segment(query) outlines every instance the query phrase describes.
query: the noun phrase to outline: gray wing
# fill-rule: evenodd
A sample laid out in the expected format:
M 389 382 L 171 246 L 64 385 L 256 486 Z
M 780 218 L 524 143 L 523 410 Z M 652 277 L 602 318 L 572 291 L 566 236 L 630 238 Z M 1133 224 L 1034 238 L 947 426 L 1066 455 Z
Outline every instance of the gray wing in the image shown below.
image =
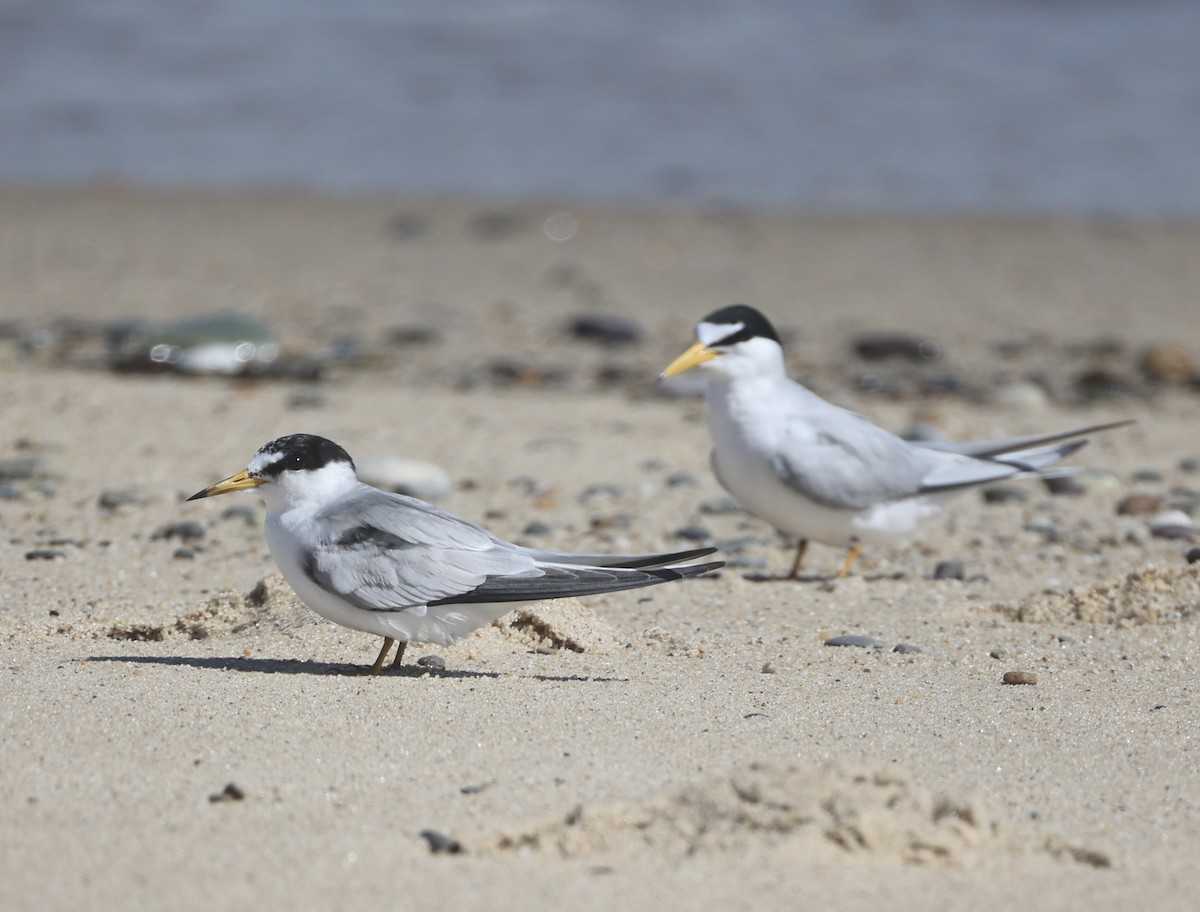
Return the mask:
M 864 509 L 883 502 L 993 482 L 1022 475 L 1034 474 L 1084 445 L 1077 440 L 1053 446 L 1054 442 L 1127 422 L 1098 425 L 1068 433 L 1012 438 L 1007 440 L 930 446 L 912 444 L 874 425 L 858 415 L 823 402 L 820 407 L 792 417 L 772 466 L 782 483 L 821 505 L 837 509 Z
M 639 587 L 695 575 L 723 566 L 721 562 L 662 569 L 632 569 L 622 566 L 586 566 L 579 562 L 590 556 L 531 551 L 498 539 L 480 527 L 422 501 L 362 486 L 362 490 L 317 520 L 329 533 L 306 555 L 304 570 L 313 583 L 368 611 L 396 611 L 417 606 L 474 602 L 515 602 L 591 594 Z M 672 554 L 632 556 L 634 566 L 650 567 L 657 562 L 709 554 L 714 548 Z M 597 560 L 622 560 L 621 555 Z
M 397 611 L 473 592 L 491 577 L 541 577 L 536 561 L 519 547 L 500 541 L 480 527 L 420 500 L 379 491 L 364 485 L 359 491 L 317 517 L 317 526 L 323 532 L 320 542 L 305 555 L 304 571 L 315 584 L 365 610 Z
M 781 482 L 814 502 L 831 508 L 853 510 L 866 508 L 878 503 L 919 494 L 926 474 L 937 454 L 927 453 L 851 412 L 826 404 L 828 409 L 821 414 L 792 417 L 771 466 Z

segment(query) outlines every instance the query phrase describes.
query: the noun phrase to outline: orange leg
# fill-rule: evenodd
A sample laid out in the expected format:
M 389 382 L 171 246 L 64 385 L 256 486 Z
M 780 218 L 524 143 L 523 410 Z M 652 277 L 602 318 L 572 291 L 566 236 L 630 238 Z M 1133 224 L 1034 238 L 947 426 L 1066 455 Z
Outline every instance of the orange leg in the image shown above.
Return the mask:
M 391 666 L 394 671 L 401 667 L 402 659 L 408 644 L 404 641 L 400 641 L 397 648 L 397 652 Z
M 391 638 L 385 637 L 382 648 L 378 656 L 368 674 L 373 675 L 378 675 L 381 671 L 384 662 L 395 640 Z M 405 644 L 401 643 L 400 651 L 402 654 Z
M 836 577 L 840 579 L 846 577 L 849 573 L 852 566 L 855 562 L 861 552 L 861 545 L 857 542 L 854 543 L 848 554 L 840 571 Z

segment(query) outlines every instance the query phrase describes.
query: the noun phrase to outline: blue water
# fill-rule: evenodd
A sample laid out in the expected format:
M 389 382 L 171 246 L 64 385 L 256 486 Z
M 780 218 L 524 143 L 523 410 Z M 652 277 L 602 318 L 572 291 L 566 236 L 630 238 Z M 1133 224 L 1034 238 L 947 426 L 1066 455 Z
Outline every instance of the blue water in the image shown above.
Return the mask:
M 331 191 L 577 198 L 846 210 L 1112 213 L 1200 218 L 1200 4 L 1192 0 L 639 0 L 392 0 L 0 0 L 0 183 L 114 180 L 146 185 L 281 186 Z

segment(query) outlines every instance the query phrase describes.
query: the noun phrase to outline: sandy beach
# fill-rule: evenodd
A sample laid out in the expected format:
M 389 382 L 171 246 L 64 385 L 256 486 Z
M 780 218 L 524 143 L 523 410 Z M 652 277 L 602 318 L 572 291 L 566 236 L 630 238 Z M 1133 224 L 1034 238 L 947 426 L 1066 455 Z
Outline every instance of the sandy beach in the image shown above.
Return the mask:
M 1200 507 L 1199 225 L 1112 220 L 855 217 L 440 200 L 338 199 L 283 193 L 152 192 L 100 186 L 83 189 L 0 189 L 0 455 L 4 548 L 0 549 L 0 879 L 5 909 L 431 908 L 528 909 L 783 908 L 1192 908 L 1200 885 L 1200 565 L 1184 557 L 1200 540 L 1152 534 L 1155 514 Z M 715 542 L 731 565 L 705 578 L 571 603 L 532 606 L 445 649 L 413 645 L 402 673 L 365 679 L 379 640 L 327 623 L 300 604 L 274 571 L 252 494 L 184 505 L 187 495 L 242 468 L 262 442 L 300 430 L 336 439 L 357 459 L 400 455 L 442 467 L 452 487 L 437 503 L 510 539 L 566 551 L 659 551 Z M 785 333 L 793 376 L 898 433 L 918 427 L 948 439 L 1025 434 L 1133 417 L 1137 424 L 1097 436 L 1072 461 L 1089 469 L 1069 495 L 1026 481 L 1009 500 L 967 492 L 907 546 L 866 552 L 849 578 L 829 582 L 757 581 L 788 568 L 792 544 L 755 517 L 730 508 L 710 470 L 702 399 L 653 385 L 704 313 L 737 300 L 759 306 Z M 227 311 L 252 316 L 277 332 L 283 360 L 319 371 L 253 379 L 111 369 L 113 327 Z M 869 332 L 936 341 L 936 360 L 865 360 L 854 351 Z M 639 330 L 635 343 L 600 345 L 566 331 L 583 314 L 609 316 Z M 814 545 L 807 560 L 813 573 L 836 571 L 843 554 Z M 826 646 L 841 635 L 875 637 L 876 647 Z M 1141 493 L 1154 508 L 1119 515 L 1118 503 Z M 961 578 L 934 579 L 941 562 L 961 564 Z M 1030 672 L 1035 685 L 1002 684 L 1011 671 Z

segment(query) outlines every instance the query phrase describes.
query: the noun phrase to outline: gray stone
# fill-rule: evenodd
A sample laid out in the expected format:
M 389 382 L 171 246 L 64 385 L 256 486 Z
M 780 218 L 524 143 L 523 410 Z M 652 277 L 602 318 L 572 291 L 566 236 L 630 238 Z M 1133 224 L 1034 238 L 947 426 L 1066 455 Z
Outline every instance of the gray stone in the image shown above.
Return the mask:
M 885 641 L 878 638 L 865 635 L 841 635 L 827 639 L 823 644 L 827 646 L 838 647 L 880 648 L 886 645 Z
M 935 568 L 933 574 L 934 580 L 962 580 L 965 575 L 963 566 L 960 562 L 946 560 L 938 563 Z

